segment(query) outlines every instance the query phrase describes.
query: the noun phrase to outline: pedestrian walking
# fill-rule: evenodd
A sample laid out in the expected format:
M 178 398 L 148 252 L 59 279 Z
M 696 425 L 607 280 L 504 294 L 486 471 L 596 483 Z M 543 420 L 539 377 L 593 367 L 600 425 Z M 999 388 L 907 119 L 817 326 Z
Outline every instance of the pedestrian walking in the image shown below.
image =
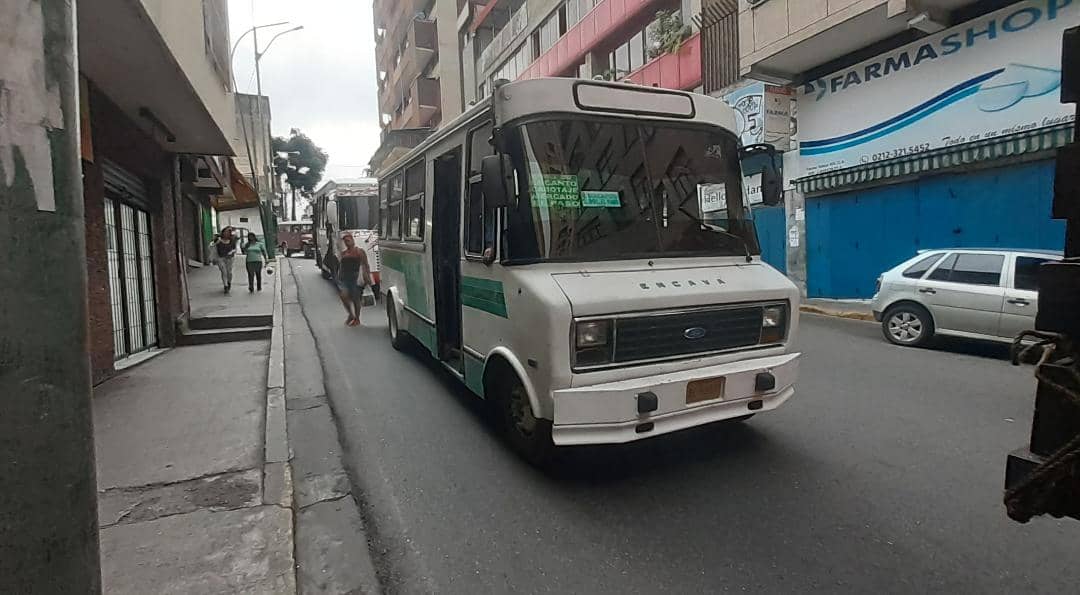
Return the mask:
M 233 258 L 237 251 L 238 243 L 233 231 L 233 227 L 226 227 L 221 232 L 214 244 L 217 256 L 216 263 L 219 269 L 225 293 L 228 293 L 231 289 L 233 270 Z
M 371 282 L 371 275 L 367 255 L 363 250 L 356 246 L 354 238 L 351 234 L 345 234 L 342 239 L 346 247 L 340 256 L 337 276 L 340 298 L 348 314 L 345 324 L 349 326 L 359 326 L 363 291 Z
M 262 290 L 262 270 L 264 265 L 264 261 L 268 258 L 265 248 L 254 233 L 249 233 L 243 249 L 245 256 L 245 262 L 247 273 L 249 293 Z

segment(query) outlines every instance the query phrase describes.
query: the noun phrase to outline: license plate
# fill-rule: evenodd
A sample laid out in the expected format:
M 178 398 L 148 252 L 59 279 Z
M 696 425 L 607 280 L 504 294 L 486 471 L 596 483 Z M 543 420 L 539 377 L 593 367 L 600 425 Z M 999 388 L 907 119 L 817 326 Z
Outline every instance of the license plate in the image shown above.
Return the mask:
M 712 378 L 692 381 L 687 384 L 686 393 L 686 403 L 690 404 L 723 398 L 725 382 L 725 377 Z

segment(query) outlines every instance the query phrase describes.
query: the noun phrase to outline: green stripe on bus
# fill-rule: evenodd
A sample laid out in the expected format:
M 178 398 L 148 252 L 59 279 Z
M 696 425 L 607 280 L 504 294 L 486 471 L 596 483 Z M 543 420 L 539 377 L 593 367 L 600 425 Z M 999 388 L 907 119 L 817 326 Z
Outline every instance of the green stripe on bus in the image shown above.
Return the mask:
M 505 302 L 505 297 L 502 282 L 486 279 L 463 276 L 461 282 L 461 299 L 463 305 L 505 318 L 509 318 Z
M 423 265 L 423 255 L 415 252 L 394 250 L 380 247 L 380 261 L 382 266 L 401 272 L 405 276 L 406 288 L 406 304 L 411 308 L 422 315 L 430 318 L 427 302 L 427 295 Z

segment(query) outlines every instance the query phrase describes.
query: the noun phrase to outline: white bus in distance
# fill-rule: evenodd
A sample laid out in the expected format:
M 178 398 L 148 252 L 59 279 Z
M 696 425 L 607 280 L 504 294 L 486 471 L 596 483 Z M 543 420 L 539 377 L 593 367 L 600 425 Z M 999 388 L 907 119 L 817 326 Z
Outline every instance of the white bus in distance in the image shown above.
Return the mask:
M 493 404 L 509 443 L 531 462 L 542 464 L 562 445 L 623 443 L 726 419 L 741 419 L 778 407 L 793 396 L 799 354 L 792 352 L 798 321 L 798 290 L 786 277 L 762 261 L 743 186 L 745 175 L 760 175 L 764 203 L 780 202 L 779 176 L 771 146 L 738 147 L 733 111 L 718 99 L 683 92 L 603 82 L 558 78 L 502 83 L 488 99 L 467 111 L 382 172 L 379 182 L 382 276 L 391 342 L 399 350 L 411 336 L 478 395 Z M 748 155 L 767 165 L 745 173 L 741 165 Z

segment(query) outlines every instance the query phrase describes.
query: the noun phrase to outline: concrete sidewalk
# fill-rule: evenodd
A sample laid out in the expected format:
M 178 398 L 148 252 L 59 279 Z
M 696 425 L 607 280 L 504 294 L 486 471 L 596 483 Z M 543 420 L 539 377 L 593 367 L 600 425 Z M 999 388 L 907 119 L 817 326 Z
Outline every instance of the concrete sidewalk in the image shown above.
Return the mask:
M 216 264 L 188 270 L 188 290 L 191 309 L 190 318 L 199 318 L 211 316 L 258 316 L 269 315 L 273 312 L 275 279 L 277 265 L 272 260 L 270 267 L 274 274 L 263 273 L 263 291 L 259 292 L 249 293 L 247 287 L 246 269 L 242 257 L 233 257 L 233 285 L 230 293 L 224 293 L 219 269 Z
M 205 270 L 214 276 L 194 275 L 192 304 L 224 316 L 265 315 L 275 320 L 272 339 L 177 347 L 96 387 L 93 400 L 103 587 L 106 593 L 295 593 L 293 490 L 285 421 L 283 358 L 279 288 L 272 278 L 261 295 L 235 291 L 224 299 L 197 299 L 199 286 L 217 277 L 217 268 Z
M 870 300 L 843 300 L 812 298 L 808 299 L 803 298 L 800 309 L 802 312 L 861 320 L 874 321 Z

